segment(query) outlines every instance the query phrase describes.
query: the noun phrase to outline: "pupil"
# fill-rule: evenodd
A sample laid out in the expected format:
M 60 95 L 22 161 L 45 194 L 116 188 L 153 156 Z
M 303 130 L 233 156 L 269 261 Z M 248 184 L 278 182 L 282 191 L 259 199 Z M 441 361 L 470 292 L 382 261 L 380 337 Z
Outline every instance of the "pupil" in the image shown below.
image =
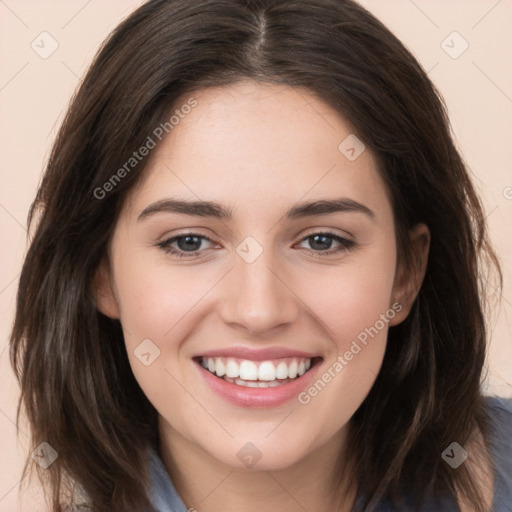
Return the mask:
M 184 251 L 198 249 L 198 246 L 199 248 L 201 242 L 197 236 L 185 236 L 178 240 L 178 246 L 179 246 L 181 250 L 186 250 Z M 192 239 L 193 241 L 191 244 L 189 243 Z
M 332 243 L 332 241 L 329 236 L 321 235 L 313 235 L 311 238 L 313 239 L 313 243 L 311 243 L 311 247 L 313 248 L 320 249 L 329 249 Z M 322 246 L 322 242 L 319 243 L 320 246 L 318 248 L 318 241 L 319 239 L 323 239 L 324 241 Z M 328 242 L 324 242 L 327 238 Z M 327 245 L 327 247 L 324 246 Z M 314 246 L 317 245 L 316 247 Z

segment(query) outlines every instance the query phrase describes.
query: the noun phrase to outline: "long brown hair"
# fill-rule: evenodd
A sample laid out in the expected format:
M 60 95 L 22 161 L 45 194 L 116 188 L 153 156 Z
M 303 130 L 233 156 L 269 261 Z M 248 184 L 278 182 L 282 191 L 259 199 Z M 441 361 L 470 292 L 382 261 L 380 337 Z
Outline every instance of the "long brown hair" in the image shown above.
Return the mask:
M 463 161 L 454 144 L 442 98 L 416 60 L 389 30 L 355 1 L 347 0 L 152 0 L 144 4 L 120 24 L 101 47 L 71 103 L 56 140 L 39 189 L 27 218 L 34 231 L 20 278 L 15 321 L 11 336 L 11 359 L 21 386 L 20 408 L 25 408 L 31 428 L 33 448 L 46 441 L 58 452 L 58 461 L 40 472 L 50 493 L 53 510 L 63 511 L 75 486 L 88 497 L 91 510 L 117 512 L 149 510 L 146 447 L 157 444 L 157 413 L 136 382 L 129 365 L 120 323 L 98 312 L 92 291 L 92 278 L 105 253 L 125 197 L 140 178 L 146 158 L 112 182 L 114 175 L 168 117 L 177 100 L 205 87 L 227 85 L 243 78 L 304 88 L 324 100 L 353 124 L 360 139 L 378 155 L 379 169 L 392 195 L 400 264 L 414 268 L 406 231 L 420 221 L 428 225 L 432 237 L 425 280 L 407 320 L 390 330 L 384 362 L 373 388 L 350 422 L 349 459 L 355 463 L 353 477 L 364 496 L 363 509 L 369 511 L 382 496 L 398 502 L 406 488 L 421 501 L 425 495 L 460 494 L 472 502 L 477 512 L 485 511 L 475 478 L 463 464 L 455 473 L 441 458 L 441 453 L 455 439 L 462 445 L 480 428 L 488 444 L 488 418 L 480 387 L 486 348 L 485 279 L 479 277 L 482 268 L 495 269 L 501 285 L 501 270 L 488 241 L 483 211 Z

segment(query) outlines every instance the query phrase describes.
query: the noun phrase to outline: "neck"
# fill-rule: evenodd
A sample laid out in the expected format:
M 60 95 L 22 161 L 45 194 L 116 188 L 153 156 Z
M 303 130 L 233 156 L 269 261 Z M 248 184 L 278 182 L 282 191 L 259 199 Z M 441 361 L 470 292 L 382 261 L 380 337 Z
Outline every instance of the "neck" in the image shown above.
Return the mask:
M 279 510 L 283 512 L 303 512 L 308 509 L 320 512 L 349 512 L 353 507 L 357 490 L 353 487 L 340 498 L 333 485 L 333 479 L 339 454 L 343 450 L 346 433 L 346 427 L 322 445 L 292 465 L 283 469 L 262 470 L 252 469 L 242 469 L 225 464 L 212 456 L 196 444 L 184 437 L 160 417 L 159 427 L 161 444 L 160 451 L 164 464 L 177 491 L 189 510 L 197 510 L 203 512 L 228 512 L 242 510 L 246 512 L 259 512 L 263 510 Z M 342 484 L 342 488 L 348 487 L 346 480 Z

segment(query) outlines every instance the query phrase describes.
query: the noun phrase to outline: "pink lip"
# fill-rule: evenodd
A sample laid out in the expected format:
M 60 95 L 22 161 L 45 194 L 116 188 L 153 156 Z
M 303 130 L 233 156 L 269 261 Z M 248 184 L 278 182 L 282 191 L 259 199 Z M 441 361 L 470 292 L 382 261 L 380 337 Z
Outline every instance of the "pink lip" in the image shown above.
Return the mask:
M 274 387 L 264 388 L 250 388 L 230 383 L 216 376 L 201 366 L 201 364 L 196 362 L 195 367 L 210 388 L 220 397 L 237 406 L 257 408 L 267 408 L 280 405 L 299 395 L 299 393 L 309 386 L 315 377 L 321 364 L 317 363 L 312 366 L 309 371 L 289 383 Z M 218 352 L 214 354 L 221 356 Z M 231 351 L 228 355 L 232 355 Z M 305 357 L 311 357 L 307 355 Z
M 198 354 L 194 357 L 228 357 L 244 359 L 256 361 L 261 361 L 274 359 L 294 357 L 307 358 L 313 358 L 319 355 L 300 351 L 292 350 L 282 347 L 272 347 L 260 349 L 256 349 L 247 347 L 240 346 L 222 349 L 212 350 Z

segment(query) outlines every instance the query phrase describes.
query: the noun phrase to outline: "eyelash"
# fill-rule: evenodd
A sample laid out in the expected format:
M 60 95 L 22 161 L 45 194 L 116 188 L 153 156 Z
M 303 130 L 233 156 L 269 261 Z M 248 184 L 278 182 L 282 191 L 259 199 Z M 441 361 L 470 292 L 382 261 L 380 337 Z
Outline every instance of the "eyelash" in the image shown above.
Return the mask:
M 347 252 L 351 250 L 356 246 L 355 242 L 342 237 L 333 233 L 327 232 L 314 232 L 302 238 L 299 243 L 318 235 L 334 239 L 334 240 L 340 244 L 339 248 L 322 251 L 306 250 L 312 255 L 316 257 L 321 257 L 328 256 L 345 251 Z M 199 257 L 200 250 L 193 252 L 188 252 L 174 249 L 171 246 L 175 241 L 189 237 L 196 237 L 202 240 L 214 241 L 203 235 L 196 233 L 186 233 L 181 235 L 175 236 L 157 243 L 156 246 L 160 247 L 167 254 L 171 254 L 180 258 L 187 258 L 191 259 Z

